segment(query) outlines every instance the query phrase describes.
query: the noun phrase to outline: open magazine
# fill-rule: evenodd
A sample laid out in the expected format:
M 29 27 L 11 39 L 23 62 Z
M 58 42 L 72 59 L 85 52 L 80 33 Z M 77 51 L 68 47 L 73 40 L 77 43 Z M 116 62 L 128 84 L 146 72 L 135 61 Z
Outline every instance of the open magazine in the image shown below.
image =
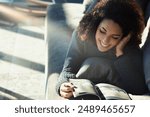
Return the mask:
M 80 100 L 131 100 L 131 99 L 127 92 L 124 90 L 116 86 L 110 84 L 102 83 L 101 83 L 94 85 L 93 84 L 90 80 L 84 79 L 70 79 L 70 81 L 74 86 L 73 98 L 71 99 Z

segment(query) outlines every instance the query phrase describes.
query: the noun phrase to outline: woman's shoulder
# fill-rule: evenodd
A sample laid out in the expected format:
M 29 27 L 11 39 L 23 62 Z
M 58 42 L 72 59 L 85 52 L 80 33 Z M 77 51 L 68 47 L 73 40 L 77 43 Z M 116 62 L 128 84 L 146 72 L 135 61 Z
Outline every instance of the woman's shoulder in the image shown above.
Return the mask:
M 129 61 L 134 63 L 141 64 L 142 60 L 142 51 L 140 47 L 134 46 L 130 46 L 125 49 L 125 53 L 124 54 L 120 60 L 122 59 L 126 61 Z
M 132 68 L 139 69 L 141 66 L 142 68 L 142 57 L 143 59 L 142 54 L 142 50 L 139 48 L 135 46 L 131 46 L 127 48 L 126 49 L 126 50 L 123 55 L 117 58 L 115 62 L 115 65 L 120 67 L 121 69 L 124 65 L 125 68 L 125 66 L 132 69 Z
M 125 53 L 133 55 L 137 54 L 141 54 L 142 52 L 142 50 L 139 46 L 135 45 L 128 45 L 127 47 L 126 45 L 125 51 L 124 49 Z

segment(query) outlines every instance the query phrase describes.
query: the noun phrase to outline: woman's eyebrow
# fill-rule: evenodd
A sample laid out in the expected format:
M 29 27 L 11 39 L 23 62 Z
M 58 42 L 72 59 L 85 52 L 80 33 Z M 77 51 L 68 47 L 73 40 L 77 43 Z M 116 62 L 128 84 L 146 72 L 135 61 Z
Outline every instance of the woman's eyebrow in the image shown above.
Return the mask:
M 120 36 L 122 35 L 118 34 L 113 34 L 113 36 L 121 37 Z

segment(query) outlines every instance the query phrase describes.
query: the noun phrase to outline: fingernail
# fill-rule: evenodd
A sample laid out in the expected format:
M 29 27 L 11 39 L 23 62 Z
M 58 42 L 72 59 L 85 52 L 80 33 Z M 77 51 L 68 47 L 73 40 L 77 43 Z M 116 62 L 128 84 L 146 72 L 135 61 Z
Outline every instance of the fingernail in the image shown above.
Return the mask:
M 77 88 L 75 85 L 73 88 Z
M 75 89 L 73 87 L 73 92 L 75 92 Z

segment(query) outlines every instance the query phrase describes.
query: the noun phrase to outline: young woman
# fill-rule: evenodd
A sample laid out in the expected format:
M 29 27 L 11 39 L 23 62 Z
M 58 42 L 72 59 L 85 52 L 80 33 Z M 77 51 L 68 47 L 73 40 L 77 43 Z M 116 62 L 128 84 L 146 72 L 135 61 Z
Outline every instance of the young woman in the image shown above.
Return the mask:
M 80 22 L 79 27 L 73 32 L 72 38 L 65 61 L 63 69 L 60 75 L 58 83 L 56 89 L 59 95 L 65 98 L 70 98 L 73 94 L 73 84 L 69 83 L 69 78 L 83 78 L 91 80 L 95 84 L 103 82 L 112 84 L 120 87 L 124 89 L 129 93 L 136 94 L 143 94 L 147 92 L 147 88 L 145 84 L 144 75 L 142 67 L 142 55 L 139 46 L 141 42 L 141 34 L 144 28 L 144 19 L 141 10 L 137 4 L 134 0 L 102 0 L 98 2 L 93 10 L 85 15 Z

